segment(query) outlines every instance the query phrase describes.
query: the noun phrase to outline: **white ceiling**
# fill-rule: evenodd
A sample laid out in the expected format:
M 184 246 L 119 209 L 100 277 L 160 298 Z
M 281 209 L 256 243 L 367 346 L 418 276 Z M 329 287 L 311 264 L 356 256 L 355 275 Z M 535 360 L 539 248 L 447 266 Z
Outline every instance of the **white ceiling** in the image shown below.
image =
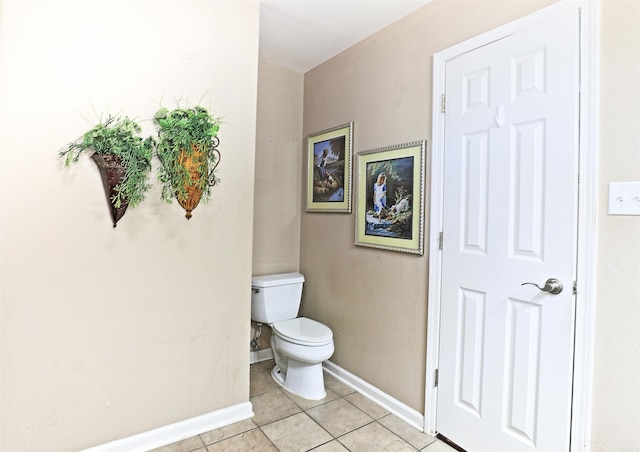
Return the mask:
M 260 58 L 279 65 L 303 73 L 343 51 L 429 2 L 431 0 L 261 0 L 260 17 Z

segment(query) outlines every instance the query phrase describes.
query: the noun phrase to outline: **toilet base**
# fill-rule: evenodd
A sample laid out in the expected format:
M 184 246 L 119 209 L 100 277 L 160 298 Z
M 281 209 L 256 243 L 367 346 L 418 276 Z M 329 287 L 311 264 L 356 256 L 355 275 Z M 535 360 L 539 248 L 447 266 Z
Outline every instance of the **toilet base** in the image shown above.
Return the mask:
M 286 373 L 281 371 L 280 367 L 277 365 L 272 369 L 271 374 L 274 380 L 285 389 L 293 394 L 308 400 L 320 400 L 326 398 L 326 393 L 324 385 L 324 379 L 322 363 L 312 364 L 300 362 L 290 358 L 288 360 Z

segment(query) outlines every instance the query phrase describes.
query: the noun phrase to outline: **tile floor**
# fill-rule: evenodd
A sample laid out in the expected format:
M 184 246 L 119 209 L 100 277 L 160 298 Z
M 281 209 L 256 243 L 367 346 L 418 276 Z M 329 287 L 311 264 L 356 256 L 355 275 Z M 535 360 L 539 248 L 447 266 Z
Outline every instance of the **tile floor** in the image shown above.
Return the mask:
M 450 446 L 417 430 L 332 376 L 325 373 L 326 398 L 320 401 L 309 401 L 295 396 L 281 388 L 270 376 L 273 359 L 251 365 L 250 396 L 255 417 L 154 450 L 155 452 L 282 451 L 314 451 L 321 452 L 350 451 L 354 452 L 397 451 L 456 452 Z

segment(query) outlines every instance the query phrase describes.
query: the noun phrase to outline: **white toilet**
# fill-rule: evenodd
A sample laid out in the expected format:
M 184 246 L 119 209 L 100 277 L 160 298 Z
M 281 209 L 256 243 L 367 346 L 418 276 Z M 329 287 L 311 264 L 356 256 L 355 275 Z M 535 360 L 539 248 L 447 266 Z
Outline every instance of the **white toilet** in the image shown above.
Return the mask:
M 272 330 L 271 344 L 276 364 L 271 373 L 275 381 L 292 393 L 305 399 L 316 400 L 323 399 L 326 395 L 323 376 L 322 363 L 333 355 L 334 349 L 332 329 L 321 323 L 304 317 L 297 317 L 301 299 L 304 276 L 299 273 L 282 273 L 262 276 L 253 276 L 252 281 L 251 317 L 255 322 L 269 324 Z

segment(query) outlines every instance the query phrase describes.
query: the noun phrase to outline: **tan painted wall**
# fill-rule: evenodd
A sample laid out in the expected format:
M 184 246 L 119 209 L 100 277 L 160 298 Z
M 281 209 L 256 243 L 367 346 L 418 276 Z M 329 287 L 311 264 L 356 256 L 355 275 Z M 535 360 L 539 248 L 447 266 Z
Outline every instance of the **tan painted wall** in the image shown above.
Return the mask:
M 354 214 L 302 214 L 301 270 L 307 277 L 303 302 L 304 314 L 324 322 L 334 330 L 336 349 L 332 361 L 418 411 L 424 413 L 428 252 L 423 257 L 354 246 Z M 435 1 L 305 74 L 304 134 L 310 133 L 354 120 L 354 160 L 360 151 L 427 138 L 431 136 L 431 56 L 436 52 L 535 10 L 550 2 L 454 1 Z
M 300 175 L 302 123 L 303 75 L 294 71 L 261 60 L 259 64 L 258 81 L 258 95 L 255 170 L 254 236 L 252 270 L 254 275 L 260 275 L 283 272 L 298 271 L 300 251 L 300 225 L 301 179 Z M 269 348 L 270 329 L 264 326 L 258 344 L 260 349 Z M 252 322 L 251 337 L 255 337 L 257 330 L 256 324 Z
M 235 0 L 163 2 L 153 0 L 90 2 L 79 0 L 44 1 L 0 0 L 0 198 L 0 324 L 1 330 L 0 449 L 5 451 L 74 450 L 114 440 L 247 401 L 249 393 L 247 342 L 252 249 L 253 186 L 259 11 L 257 0 L 239 2 Z M 168 205 L 159 200 L 158 185 L 141 206 L 129 210 L 114 230 L 111 225 L 99 175 L 92 161 L 85 157 L 73 168 L 63 168 L 56 152 L 93 125 L 101 113 L 124 113 L 139 119 L 146 135 L 156 133 L 150 120 L 161 100 L 169 105 L 178 98 L 200 101 L 222 117 L 220 185 L 214 188 L 212 202 L 198 206 L 189 222 L 178 204 Z
M 640 217 L 610 217 L 606 215 L 606 191 L 609 181 L 640 180 L 640 83 L 639 3 L 635 0 L 605 0 L 602 5 L 601 136 L 599 189 L 601 194 L 598 237 L 597 314 L 595 359 L 593 450 L 627 450 L 640 447 L 640 388 L 640 336 L 636 333 L 640 318 Z M 307 276 L 302 313 L 328 324 L 335 333 L 336 350 L 332 361 L 422 413 L 424 404 L 427 273 L 427 258 L 354 246 L 354 215 L 302 213 L 300 270 Z M 553 1 L 492 1 L 435 0 L 418 11 L 305 74 L 304 135 L 354 120 L 354 152 L 431 137 L 431 58 L 434 53 L 548 5 Z M 304 179 L 306 161 L 301 168 Z
M 602 5 L 601 73 L 601 93 L 599 181 L 600 202 L 598 221 L 598 241 L 597 290 L 592 451 L 621 451 L 640 450 L 640 292 L 640 216 L 608 216 L 607 211 L 608 182 L 640 181 L 640 3 L 636 0 L 605 0 Z
M 300 234 L 300 217 L 301 183 L 299 170 L 302 154 L 301 150 L 302 120 L 303 75 L 265 61 L 259 62 L 257 125 L 255 167 L 255 186 L 253 264 L 253 271 L 255 275 L 283 272 L 297 271 L 299 264 Z

